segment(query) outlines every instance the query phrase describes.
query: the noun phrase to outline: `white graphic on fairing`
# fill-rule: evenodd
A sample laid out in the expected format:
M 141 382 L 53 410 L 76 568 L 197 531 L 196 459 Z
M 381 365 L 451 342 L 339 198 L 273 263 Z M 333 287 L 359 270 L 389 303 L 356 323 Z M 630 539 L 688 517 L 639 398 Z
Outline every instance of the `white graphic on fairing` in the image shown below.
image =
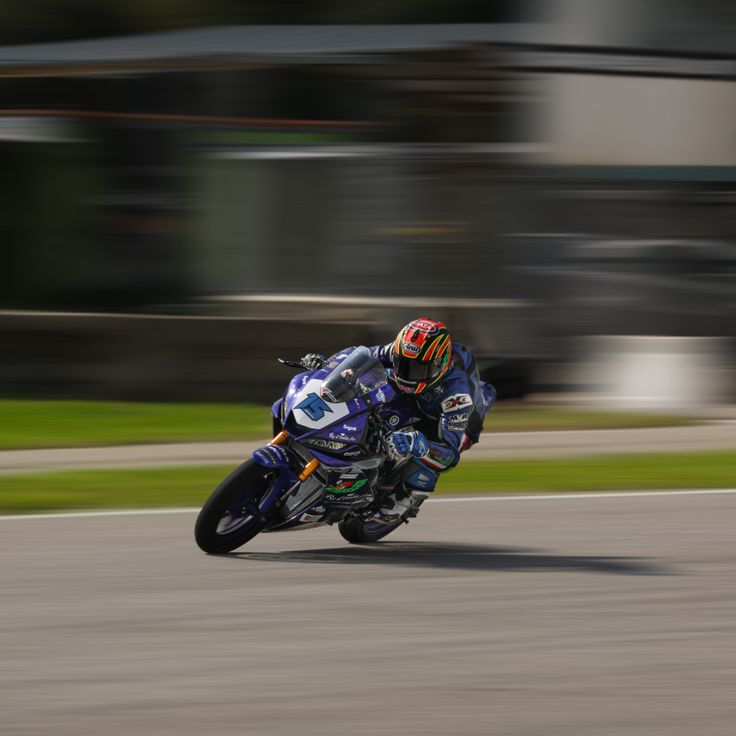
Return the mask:
M 314 429 L 319 429 L 328 426 L 349 415 L 350 413 L 347 403 L 340 403 L 324 402 L 321 411 L 310 410 L 310 396 L 315 396 L 313 402 L 321 402 L 320 390 L 323 382 L 318 379 L 310 379 L 294 397 L 292 407 L 296 421 L 302 426 Z

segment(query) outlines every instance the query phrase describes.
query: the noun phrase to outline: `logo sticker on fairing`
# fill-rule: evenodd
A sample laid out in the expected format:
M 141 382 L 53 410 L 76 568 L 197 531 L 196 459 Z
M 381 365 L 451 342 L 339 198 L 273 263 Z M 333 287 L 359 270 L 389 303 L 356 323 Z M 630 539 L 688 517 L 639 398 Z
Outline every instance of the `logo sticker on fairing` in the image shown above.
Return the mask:
M 442 413 L 446 413 L 472 405 L 472 400 L 469 394 L 455 394 L 441 401 Z
M 333 484 L 325 486 L 324 492 L 334 494 L 351 494 L 361 489 L 367 484 L 367 478 L 361 477 L 362 473 L 354 471 L 348 471 L 343 473 Z
M 363 479 L 353 480 L 340 480 L 333 486 L 325 486 L 325 492 L 335 494 L 353 493 L 359 490 L 365 486 L 367 481 L 364 477 Z

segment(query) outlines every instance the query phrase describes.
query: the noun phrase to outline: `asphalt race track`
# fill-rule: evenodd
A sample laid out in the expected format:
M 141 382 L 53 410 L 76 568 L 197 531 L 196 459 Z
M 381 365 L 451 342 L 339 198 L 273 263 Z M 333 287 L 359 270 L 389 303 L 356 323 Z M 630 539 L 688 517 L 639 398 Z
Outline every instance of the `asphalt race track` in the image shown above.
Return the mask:
M 736 731 L 736 494 L 481 500 L 427 504 L 417 520 L 374 547 L 351 547 L 331 528 L 260 536 L 235 555 L 208 558 L 193 545 L 193 513 L 41 519 L 0 519 L 0 732 L 5 736 L 66 735 L 237 735 L 507 734 L 517 736 L 730 735 Z

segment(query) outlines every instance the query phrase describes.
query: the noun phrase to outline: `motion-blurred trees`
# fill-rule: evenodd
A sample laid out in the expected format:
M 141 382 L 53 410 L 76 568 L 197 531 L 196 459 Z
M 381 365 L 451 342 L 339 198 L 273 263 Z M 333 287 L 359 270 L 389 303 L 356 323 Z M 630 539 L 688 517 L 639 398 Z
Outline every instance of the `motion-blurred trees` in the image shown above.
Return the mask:
M 339 0 L 200 0 L 65 0 L 4 0 L 0 5 L 0 45 L 20 44 L 143 33 L 214 25 L 243 24 L 386 23 L 500 22 L 519 19 L 526 0 L 367 0 L 363 2 Z

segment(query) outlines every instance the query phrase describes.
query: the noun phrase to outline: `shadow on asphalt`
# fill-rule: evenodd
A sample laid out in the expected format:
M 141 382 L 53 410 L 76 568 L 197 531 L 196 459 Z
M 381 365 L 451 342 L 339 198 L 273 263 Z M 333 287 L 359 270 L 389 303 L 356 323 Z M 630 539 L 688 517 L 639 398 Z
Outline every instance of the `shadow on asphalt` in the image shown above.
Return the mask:
M 234 552 L 225 557 L 254 562 L 325 563 L 392 565 L 477 571 L 568 571 L 601 573 L 625 575 L 670 575 L 671 571 L 646 559 L 630 557 L 603 557 L 583 555 L 562 555 L 520 548 L 502 548 L 484 545 L 453 543 L 412 542 L 382 542 L 371 545 L 275 552 Z

